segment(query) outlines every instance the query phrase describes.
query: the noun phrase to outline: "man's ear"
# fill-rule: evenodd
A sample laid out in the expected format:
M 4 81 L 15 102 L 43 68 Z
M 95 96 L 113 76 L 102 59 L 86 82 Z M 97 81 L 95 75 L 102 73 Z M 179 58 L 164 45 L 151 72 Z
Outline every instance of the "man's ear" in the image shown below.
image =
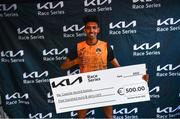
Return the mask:
M 85 27 L 84 26 L 83 31 L 85 34 L 86 32 Z
M 100 28 L 98 26 L 98 34 L 100 32 Z

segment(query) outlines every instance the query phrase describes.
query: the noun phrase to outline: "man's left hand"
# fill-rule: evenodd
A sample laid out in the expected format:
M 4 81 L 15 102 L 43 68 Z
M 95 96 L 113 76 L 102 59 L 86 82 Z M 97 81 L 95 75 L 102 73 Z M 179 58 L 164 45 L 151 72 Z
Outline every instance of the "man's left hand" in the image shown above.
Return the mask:
M 144 74 L 146 75 L 143 75 L 142 79 L 148 82 L 149 80 L 149 74 Z

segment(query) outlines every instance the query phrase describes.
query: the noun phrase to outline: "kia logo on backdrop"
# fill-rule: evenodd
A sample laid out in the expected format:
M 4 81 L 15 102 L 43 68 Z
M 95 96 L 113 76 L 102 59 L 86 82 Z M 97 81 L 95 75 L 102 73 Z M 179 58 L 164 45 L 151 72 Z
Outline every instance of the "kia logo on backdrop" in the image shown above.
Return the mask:
M 136 114 L 138 112 L 138 108 L 129 109 L 127 108 L 123 108 L 119 110 L 118 109 L 114 109 L 113 112 L 113 114 L 121 114 L 119 115 L 128 114 L 133 114 L 131 113 Z
M 63 33 L 63 37 L 66 38 L 81 37 L 85 37 L 86 35 L 83 31 L 83 30 L 85 26 L 83 25 L 75 24 L 71 24 L 73 25 L 65 25 L 62 27 Z
M 24 55 L 24 50 L 15 51 L 9 50 L 5 51 L 1 51 L 1 62 L 4 63 L 15 63 L 24 62 L 25 61 L 23 57 Z
M 1 51 L 1 57 L 11 58 L 10 57 L 12 58 L 17 57 L 19 57 L 17 56 L 22 57 L 24 55 L 24 51 L 22 50 L 20 50 L 16 52 L 12 51 Z
M 158 49 L 160 48 L 160 42 L 157 42 L 157 43 L 150 45 L 150 43 L 144 43 L 138 46 L 136 43 L 133 47 L 133 50 L 136 50 L 134 51 L 139 50 L 145 50 Z
M 43 27 L 41 26 L 42 27 L 35 28 L 29 27 L 22 29 L 23 28 L 18 28 L 17 31 L 19 35 L 24 34 L 30 34 L 43 33 L 44 31 Z
M 0 10 L 1 14 L 0 12 L 0 17 L 18 17 L 19 15 L 17 11 L 18 9 L 17 4 L 0 4 Z
M 28 99 L 29 99 L 29 94 L 28 93 L 24 93 L 16 92 L 13 94 L 6 94 L 5 97 L 6 101 L 6 105 L 10 105 L 23 104 L 29 105 L 30 103 Z
M 91 116 L 95 115 L 95 110 L 94 109 L 89 111 L 86 113 L 86 116 Z M 71 118 L 72 117 L 76 117 L 78 114 L 78 113 L 73 111 L 71 112 L 70 113 Z
M 64 7 L 64 3 L 65 2 L 61 1 L 57 3 L 50 2 L 44 3 L 46 4 L 40 3 L 37 4 L 37 9 L 40 10 L 45 9 L 47 9 L 45 10 L 50 9 L 63 8 Z
M 84 5 L 85 7 L 92 6 L 99 6 L 103 5 L 108 4 L 108 5 L 112 3 L 112 0 L 84 0 Z
M 77 24 L 73 24 L 75 25 L 67 26 L 68 25 L 63 26 L 63 32 L 68 32 L 81 31 L 83 30 L 85 26 L 80 26 Z
M 135 10 L 140 9 L 156 9 L 161 7 L 162 5 L 161 4 L 161 0 L 132 0 L 132 7 L 131 8 Z
M 112 1 L 113 0 L 84 0 L 84 12 L 86 13 L 101 12 L 108 12 L 112 11 L 112 5 L 111 7 Z
M 19 93 L 17 92 L 11 95 L 7 94 L 6 94 L 5 98 L 6 96 L 6 100 L 17 99 L 24 99 L 22 98 L 27 99 L 29 98 L 29 95 L 26 93 L 22 95 Z
M 133 20 L 129 22 L 125 21 L 111 22 L 109 24 L 109 35 L 113 35 L 128 34 L 134 34 L 138 31 L 135 29 L 137 25 L 137 21 L 135 20 Z
M 157 20 L 157 26 L 164 26 L 173 25 L 180 24 L 180 19 L 168 18 L 164 20 L 160 19 Z
M 48 71 L 43 71 L 45 72 L 40 73 L 36 71 L 29 73 L 24 72 L 26 73 L 23 73 L 23 78 L 26 78 L 24 79 L 29 78 L 34 78 L 47 77 L 48 75 Z
M 79 74 L 80 73 L 80 69 L 75 69 L 74 71 L 68 70 L 67 73 L 68 76 L 71 75 Z
M 32 119 L 39 119 L 52 118 L 53 117 L 52 114 L 53 116 L 52 112 L 50 112 L 46 114 L 41 113 L 31 114 L 29 114 L 29 118 Z
M 21 40 L 41 40 L 45 38 L 44 35 L 44 27 L 42 26 L 38 27 L 22 27 L 24 28 L 21 27 L 17 28 L 18 39 Z
M 41 83 L 49 83 L 49 77 L 48 79 L 49 73 L 48 71 L 39 72 L 41 71 L 34 71 L 32 72 L 28 73 L 30 72 L 24 72 L 23 75 L 23 83 L 26 84 Z
M 134 118 L 138 118 L 138 114 L 137 116 L 138 112 L 138 108 L 136 107 L 134 108 L 126 108 L 116 109 L 118 108 L 113 109 L 113 118 L 117 118 L 122 119 L 126 118 L 130 119 Z
M 65 14 L 65 11 L 63 9 L 65 5 L 64 6 L 64 1 L 52 1 L 54 2 L 39 3 L 37 3 L 37 15 L 40 16 L 52 16 L 61 15 Z
M 133 56 L 153 56 L 160 55 L 160 42 L 156 42 L 158 43 L 150 43 L 136 44 L 133 45 Z
M 157 20 L 157 26 L 156 31 L 159 32 L 176 31 L 179 31 L 180 29 L 180 19 L 178 18 L 169 18 L 163 19 L 161 18 Z
M 7 4 L 0 4 L 0 11 L 13 11 L 17 10 L 17 4 L 9 4 L 11 5 Z
M 157 65 L 156 70 L 157 71 L 156 74 L 157 77 L 179 77 L 180 75 L 180 64 L 175 64 L 177 65 L 173 64 L 167 64 L 163 65 Z
M 135 20 L 133 21 L 129 23 L 128 23 L 124 21 L 120 21 L 116 23 L 111 22 L 109 25 L 110 30 L 111 29 L 115 29 L 115 28 L 119 29 L 120 28 L 124 28 L 135 27 L 136 25 L 136 21 Z
M 159 118 L 169 118 L 178 117 L 180 109 L 180 105 L 176 106 L 178 107 L 175 106 L 171 107 L 173 106 L 163 107 L 157 107 L 156 112 L 157 112 L 156 117 Z
M 165 65 L 161 66 L 163 65 L 158 65 L 157 67 L 157 71 L 172 71 L 176 70 L 180 68 L 180 65 L 166 64 L 168 65 Z
M 64 48 L 63 50 L 60 50 L 56 48 L 48 50 L 47 49 L 43 50 L 43 54 L 44 56 L 51 55 L 55 55 L 68 54 L 68 48 Z
M 42 51 L 43 57 L 43 61 L 58 61 L 65 60 L 67 57 L 69 51 L 68 48 L 63 48 L 65 49 L 60 50 L 56 48 L 52 48 L 54 49 L 45 49 Z

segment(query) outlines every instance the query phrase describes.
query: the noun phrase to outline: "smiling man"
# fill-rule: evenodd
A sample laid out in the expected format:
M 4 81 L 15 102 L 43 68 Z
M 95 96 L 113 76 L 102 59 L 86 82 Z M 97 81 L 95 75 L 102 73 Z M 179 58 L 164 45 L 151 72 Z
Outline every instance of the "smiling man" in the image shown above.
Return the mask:
M 83 18 L 83 19 L 85 26 L 84 31 L 86 34 L 86 38 L 84 41 L 77 43 L 76 47 L 69 53 L 68 57 L 65 62 L 61 65 L 61 69 L 66 69 L 70 68 L 75 65 L 79 65 L 81 74 L 82 73 L 85 72 L 95 71 L 100 70 L 107 69 L 107 65 L 108 61 L 114 66 L 112 67 L 118 67 L 120 66 L 117 60 L 114 56 L 112 48 L 109 46 L 107 42 L 97 39 L 97 36 L 100 31 L 98 18 L 95 16 L 94 16 L 90 15 L 92 16 L 87 16 Z M 112 106 L 106 106 L 108 107 L 103 107 L 103 110 L 106 118 L 112 118 Z M 85 118 L 87 110 L 79 110 L 78 113 L 78 117 L 81 118 Z

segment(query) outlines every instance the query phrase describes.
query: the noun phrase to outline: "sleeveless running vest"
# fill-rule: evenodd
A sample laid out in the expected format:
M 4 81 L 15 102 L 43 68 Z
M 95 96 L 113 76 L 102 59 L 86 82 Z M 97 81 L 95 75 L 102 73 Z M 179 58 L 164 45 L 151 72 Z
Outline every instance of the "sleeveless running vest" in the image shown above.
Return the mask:
M 94 45 L 88 45 L 86 42 L 86 41 L 81 42 L 77 44 L 77 52 L 78 56 L 80 59 L 85 61 L 87 63 L 83 65 L 81 63 L 80 66 L 80 71 L 81 73 L 86 72 L 94 71 L 98 70 L 107 69 L 107 43 L 103 41 L 98 40 L 98 42 Z

